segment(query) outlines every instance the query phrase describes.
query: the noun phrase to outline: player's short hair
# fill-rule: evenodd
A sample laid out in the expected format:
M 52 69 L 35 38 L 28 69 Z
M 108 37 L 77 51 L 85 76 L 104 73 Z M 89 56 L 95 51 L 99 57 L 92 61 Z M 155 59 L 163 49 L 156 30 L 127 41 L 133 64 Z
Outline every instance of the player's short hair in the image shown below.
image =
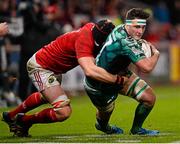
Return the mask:
M 129 10 L 128 10 L 126 14 L 126 20 L 129 19 L 127 20 L 132 20 L 137 18 L 138 19 L 148 19 L 150 16 L 150 14 L 146 12 L 141 8 L 133 8 Z
M 112 21 L 105 19 L 107 20 L 101 20 L 96 23 L 95 24 L 95 25 L 92 30 L 93 37 L 97 45 L 98 44 L 100 46 L 102 46 L 105 41 L 107 37 L 115 27 L 115 26 L 112 22 Z

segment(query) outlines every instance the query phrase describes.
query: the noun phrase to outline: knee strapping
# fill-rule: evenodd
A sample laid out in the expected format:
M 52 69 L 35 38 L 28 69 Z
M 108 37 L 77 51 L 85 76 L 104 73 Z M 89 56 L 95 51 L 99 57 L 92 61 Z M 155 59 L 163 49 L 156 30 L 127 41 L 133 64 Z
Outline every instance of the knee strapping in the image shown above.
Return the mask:
M 70 99 L 67 99 L 69 98 L 65 95 L 62 95 L 60 96 L 55 100 L 52 102 L 52 104 L 54 111 L 57 111 L 61 109 L 65 106 L 69 105 L 70 103 Z

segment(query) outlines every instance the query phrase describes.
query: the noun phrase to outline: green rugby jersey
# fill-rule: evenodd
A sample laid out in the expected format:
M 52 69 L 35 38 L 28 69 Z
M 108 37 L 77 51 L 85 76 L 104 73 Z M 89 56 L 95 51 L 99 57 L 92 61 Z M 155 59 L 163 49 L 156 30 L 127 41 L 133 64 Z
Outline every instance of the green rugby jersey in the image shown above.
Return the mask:
M 114 29 L 108 37 L 103 47 L 99 53 L 96 58 L 96 65 L 103 68 L 109 72 L 110 73 L 114 74 L 118 74 L 122 73 L 127 70 L 128 67 L 131 62 L 134 63 L 145 57 L 144 53 L 141 47 L 142 43 L 141 42 L 136 40 L 130 36 L 128 34 L 126 30 L 125 29 L 125 25 L 119 25 Z M 87 78 L 86 80 L 88 84 L 92 85 L 94 87 L 95 84 L 97 88 L 99 83 L 100 84 L 102 83 L 90 78 Z M 111 86 L 108 84 L 104 84 L 102 85 L 107 85 Z

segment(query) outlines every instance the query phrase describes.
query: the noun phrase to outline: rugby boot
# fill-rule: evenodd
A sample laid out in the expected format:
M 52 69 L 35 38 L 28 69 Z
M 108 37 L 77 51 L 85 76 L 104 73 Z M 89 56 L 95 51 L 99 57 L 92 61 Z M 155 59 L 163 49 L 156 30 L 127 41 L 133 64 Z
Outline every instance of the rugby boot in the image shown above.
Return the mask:
M 106 128 L 102 128 L 97 122 L 95 125 L 96 129 L 101 131 L 107 134 L 123 134 L 123 130 L 121 128 L 114 126 L 107 125 Z
M 159 131 L 157 130 L 150 130 L 142 128 L 137 129 L 139 130 L 132 130 L 131 128 L 130 134 L 135 135 L 141 135 L 154 136 L 159 135 Z
M 18 113 L 16 117 L 16 124 L 15 122 L 16 126 L 16 131 L 14 132 L 14 136 L 21 137 L 30 137 L 29 132 L 29 128 L 33 125 L 29 124 L 24 124 L 26 123 L 22 122 L 22 119 L 24 115 L 24 113 Z
M 16 128 L 15 121 L 15 119 L 11 119 L 9 115 L 8 116 L 8 112 L 2 112 L 1 117 L 2 115 L 2 121 L 3 121 L 7 124 L 8 124 L 10 132 L 15 132 Z

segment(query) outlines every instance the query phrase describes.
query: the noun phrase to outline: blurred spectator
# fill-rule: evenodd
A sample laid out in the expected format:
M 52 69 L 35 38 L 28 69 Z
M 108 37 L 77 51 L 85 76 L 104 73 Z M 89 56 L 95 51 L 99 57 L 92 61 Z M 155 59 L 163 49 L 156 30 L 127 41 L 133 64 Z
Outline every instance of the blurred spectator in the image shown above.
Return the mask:
M 149 26 L 149 28 L 146 34 L 145 39 L 150 42 L 152 43 L 156 43 L 161 41 L 168 40 L 170 38 L 169 35 L 169 31 L 171 27 L 169 23 L 167 23 L 163 24 L 159 22 L 154 20 L 154 21 L 151 22 Z
M 45 19 L 44 20 L 44 24 L 48 25 L 47 26 L 46 29 L 46 33 L 43 37 L 43 38 L 45 41 L 45 43 L 47 43 L 55 39 L 58 35 L 62 34 L 62 27 L 59 23 L 59 19 L 62 15 L 62 11 L 58 5 L 57 1 L 55 0 L 50 0 L 50 3 L 47 3 L 46 7 L 43 7 L 43 10 L 44 14 L 43 14 Z
M 56 33 L 57 29 L 55 30 L 53 28 L 54 26 L 50 23 L 44 21 L 44 12 L 41 4 L 40 1 L 35 1 L 31 2 L 27 0 L 28 1 L 24 1 L 20 2 L 19 7 L 19 12 L 23 18 L 24 32 L 21 36 L 12 38 L 10 39 L 14 42 L 20 44 L 21 48 L 20 53 L 19 72 L 19 81 L 18 94 L 21 99 L 22 100 L 26 99 L 29 93 L 36 91 L 35 87 L 32 84 L 28 76 L 26 69 L 26 64 L 28 60 L 37 50 L 41 48 L 42 45 L 46 44 L 55 37 L 54 36 L 54 35 L 58 35 L 60 33 Z M 49 29 L 51 29 L 55 31 L 49 31 Z
M 160 22 L 161 23 L 169 23 L 170 22 L 170 18 L 169 11 L 167 7 L 165 2 L 163 1 L 159 1 L 159 2 L 155 4 L 153 12 L 154 12 L 154 18 Z
M 177 25 L 172 28 L 171 27 L 170 33 L 170 37 L 172 41 L 177 43 L 180 44 L 180 24 L 177 24 Z
M 3 36 L 7 34 L 9 30 L 8 31 L 8 26 L 6 22 L 2 22 L 4 23 L 0 23 L 0 36 Z
M 4 69 L 1 75 L 0 74 L 1 80 L 1 85 L 7 89 L 10 89 L 11 84 L 7 83 L 7 79 L 11 78 L 10 73 L 15 77 L 19 76 L 19 81 L 16 81 L 14 86 L 18 85 L 18 93 L 19 97 L 24 100 L 30 91 L 36 91 L 35 87 L 32 86 L 26 71 L 26 62 L 41 46 L 46 44 L 54 39 L 60 34 L 61 29 L 59 25 L 56 21 L 60 14 L 57 7 L 54 4 L 55 1 L 51 1 L 48 6 L 49 10 L 45 14 L 42 5 L 41 1 L 36 0 L 32 1 L 26 0 L 19 1 L 13 0 L 0 0 L 0 20 L 4 21 L 8 21 L 10 34 L 7 38 L 5 44 L 3 37 L 1 44 L 6 45 L 6 49 L 2 47 L 2 55 L 3 63 L 1 62 Z M 17 53 L 16 47 L 20 44 L 21 50 Z M 17 76 L 17 68 L 17 63 L 19 63 L 19 72 Z M 13 83 L 14 85 L 14 81 L 10 81 Z M 7 84 L 3 84 L 4 81 Z M 14 89 L 13 85 L 11 89 Z M 9 68 L 10 72 L 7 71 Z
M 44 7 L 44 11 L 46 14 L 47 19 L 53 21 L 57 21 L 62 17 L 63 17 L 64 12 L 62 10 L 58 4 L 58 1 L 56 0 L 49 0 L 49 4 L 48 2 Z
M 151 42 L 156 43 L 168 40 L 172 40 L 177 43 L 180 39 L 180 0 L 165 0 L 167 1 L 159 0 L 154 1 L 146 0 L 130 0 L 126 1 L 120 0 L 42 0 L 0 0 L 0 23 L 7 22 L 9 27 L 9 35 L 4 37 L 0 37 L 0 68 L 1 66 L 0 75 L 0 92 L 4 89 L 8 89 L 21 97 L 21 99 L 25 99 L 29 92 L 36 90 L 33 88 L 31 90 L 31 82 L 30 82 L 26 72 L 26 62 L 41 46 L 51 41 L 60 34 L 81 26 L 90 21 L 96 21 L 103 18 L 108 18 L 112 20 L 115 25 L 122 23 L 126 10 L 132 7 L 142 7 L 153 12 L 153 17 L 151 21 L 148 25 L 148 31 L 146 31 L 144 38 Z M 14 81 L 12 77 L 19 77 L 19 80 Z M 19 81 L 19 89 L 18 95 L 16 88 L 18 85 Z M 0 36 L 1 34 L 1 28 L 0 30 Z M 4 26 L 8 25 L 3 24 Z M 8 83 L 4 82 L 8 81 Z
M 45 14 L 45 16 L 48 20 L 60 25 L 61 27 L 67 23 L 71 23 L 69 24 L 73 25 L 72 18 L 71 20 L 70 10 L 68 6 L 68 1 L 56 0 L 46 0 L 42 1 L 43 6 L 44 8 L 43 7 Z
M 13 90 L 14 82 L 13 78 L 14 76 L 10 68 L 10 64 L 13 62 L 10 60 L 11 54 L 9 50 L 8 52 L 6 41 L 7 41 L 7 37 L 1 37 L 0 40 L 0 58 L 1 56 L 0 63 L 0 101 L 0 106 L 13 106 L 18 105 L 21 101 L 15 95 Z M 0 3 L 0 20 L 2 21 L 6 21 L 9 23 L 11 22 L 11 16 L 13 16 L 13 14 L 11 12 L 11 4 L 12 0 L 9 0 L 5 1 L 1 0 Z M 4 30 L 3 35 L 7 33 L 7 32 L 11 30 L 11 26 L 9 24 L 5 23 L 1 23 L 0 25 L 1 29 L 0 31 Z M 8 24 L 9 25 L 9 28 L 8 30 Z
M 170 12 L 171 23 L 174 25 L 179 24 L 180 22 L 180 0 L 167 0 L 165 1 Z

